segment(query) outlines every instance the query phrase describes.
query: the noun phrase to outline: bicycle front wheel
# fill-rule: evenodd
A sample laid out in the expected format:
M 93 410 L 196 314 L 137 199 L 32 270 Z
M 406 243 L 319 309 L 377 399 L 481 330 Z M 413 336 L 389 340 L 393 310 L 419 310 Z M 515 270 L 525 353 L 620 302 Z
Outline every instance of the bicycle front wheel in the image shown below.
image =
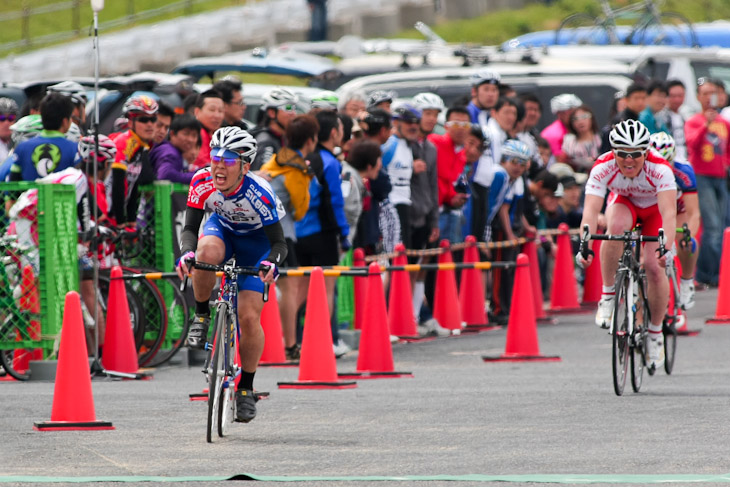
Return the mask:
M 697 37 L 691 22 L 687 18 L 680 14 L 675 12 L 665 12 L 660 14 L 658 20 L 653 20 L 633 33 L 629 38 L 631 43 L 641 45 L 662 45 L 682 47 L 696 47 L 699 45 Z
M 643 374 L 646 362 L 645 363 L 644 331 L 648 327 L 650 320 L 648 302 L 645 298 L 645 292 L 641 282 L 636 283 L 639 288 L 639 299 L 637 304 L 638 308 L 635 313 L 634 331 L 631 343 L 631 364 L 632 374 L 631 378 L 632 388 L 635 393 L 639 393 L 643 380 Z
M 22 346 L 17 348 L 0 350 L 0 362 L 6 373 L 17 380 L 25 381 L 30 379 L 30 360 L 42 360 L 42 353 L 40 349 L 28 348 Z M 0 329 L 0 337 L 9 342 L 23 342 L 30 338 L 29 331 L 34 325 L 26 320 L 27 315 L 18 315 L 12 311 L 5 319 Z
M 612 323 L 613 352 L 612 363 L 614 392 L 620 397 L 623 393 L 628 369 L 628 365 L 630 337 L 628 328 L 629 324 L 629 316 L 632 297 L 628 297 L 628 275 L 624 272 L 619 272 L 617 276 L 615 287 L 616 291 L 615 300 L 615 305 Z
M 555 32 L 555 45 L 574 45 L 597 44 L 605 41 L 608 37 L 606 30 L 598 21 L 597 18 L 585 13 L 578 13 L 566 17 Z
M 218 426 L 219 407 L 219 403 L 221 399 L 225 374 L 226 321 L 227 317 L 227 304 L 223 303 L 217 309 L 215 325 L 215 332 L 213 341 L 212 358 L 209 363 L 208 371 L 208 409 L 206 439 L 211 444 L 214 433 Z
M 677 331 L 674 320 L 669 321 L 665 320 L 663 327 L 664 341 L 665 357 L 664 368 L 667 375 L 671 375 L 675 358 L 676 348 Z

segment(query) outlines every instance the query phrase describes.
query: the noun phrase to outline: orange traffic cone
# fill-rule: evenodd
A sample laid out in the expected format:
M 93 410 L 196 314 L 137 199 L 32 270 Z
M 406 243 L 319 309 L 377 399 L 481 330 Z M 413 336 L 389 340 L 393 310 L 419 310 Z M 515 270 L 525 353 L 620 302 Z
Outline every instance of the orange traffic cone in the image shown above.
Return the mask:
M 418 338 L 418 333 L 413 308 L 410 276 L 407 270 L 396 270 L 391 273 L 389 300 L 389 307 L 387 315 L 387 322 L 389 326 L 390 334 L 403 338 Z M 404 266 L 408 264 L 404 245 L 400 243 L 395 246 L 395 252 L 399 254 L 393 259 L 393 266 Z M 373 302 L 370 296 L 372 285 L 372 273 L 368 278 L 368 284 L 365 305 L 369 316 L 373 316 L 373 310 L 371 306 Z M 371 274 L 373 268 L 371 264 L 370 269 Z M 381 274 L 378 266 L 377 273 Z
M 358 330 L 362 329 L 362 325 L 366 315 L 366 308 L 365 304 L 367 284 L 367 277 L 356 277 L 353 277 L 355 308 L 354 329 Z M 365 257 L 363 249 L 358 248 L 353 251 L 353 267 L 365 267 L 366 265 L 364 257 Z
M 34 422 L 34 429 L 41 431 L 76 430 L 109 430 L 114 428 L 110 422 L 96 420 L 92 391 L 89 365 L 87 355 L 85 335 L 80 299 L 78 293 L 72 291 L 66 294 L 58 364 L 57 367 L 51 418 L 49 422 Z
M 318 389 L 347 388 L 354 388 L 357 384 L 352 381 L 342 381 L 338 380 L 334 353 L 326 291 L 323 272 L 321 267 L 314 267 L 311 272 L 307 300 L 303 338 L 300 359 L 298 380 L 294 382 L 278 382 L 278 388 Z
M 485 288 L 482 276 L 482 271 L 475 268 L 464 268 L 461 274 L 461 282 L 459 292 L 459 296 L 460 308 L 463 321 L 467 324 L 465 331 L 469 330 L 480 331 L 488 328 L 493 329 L 500 328 L 488 325 L 488 320 L 485 308 Z M 467 245 L 464 250 L 463 263 L 476 263 L 480 261 L 475 237 L 470 235 L 466 237 L 465 242 Z
M 261 316 L 261 323 L 265 337 L 265 345 L 259 363 L 260 366 L 294 366 L 298 362 L 287 361 L 284 348 L 282 325 L 279 309 L 275 284 L 271 284 L 268 302 L 264 304 Z
M 579 306 L 577 295 L 577 284 L 574 273 L 572 245 L 571 244 L 567 224 L 561 223 L 559 226 L 560 233 L 557 238 L 557 255 L 555 261 L 554 275 L 551 292 L 551 306 L 550 311 L 553 313 L 564 313 L 583 312 L 587 311 Z
M 720 267 L 718 291 L 715 316 L 706 320 L 707 324 L 726 324 L 730 323 L 730 228 L 726 228 L 724 233 Z
M 113 375 L 115 371 L 122 374 L 131 374 L 131 378 L 149 378 L 150 374 L 139 374 L 138 358 L 134 340 L 129 310 L 124 283 L 122 279 L 122 269 L 118 266 L 114 266 L 111 271 L 108 301 L 104 351 L 101 361 L 104 369 Z
M 593 259 L 590 266 L 585 269 L 585 275 L 583 289 L 582 306 L 587 307 L 594 308 L 596 304 L 600 301 L 602 289 L 602 279 L 599 254 L 602 241 L 595 239 L 592 243 L 592 250 L 594 253 Z
M 455 273 L 453 267 L 445 269 L 438 269 L 436 276 L 436 283 L 433 316 L 442 327 L 451 330 L 455 334 L 460 333 L 462 326 L 462 321 L 461 312 L 458 305 L 459 299 L 457 290 Z M 438 263 L 447 267 L 453 263 L 448 240 L 441 240 L 440 247 L 445 250 L 439 256 Z
M 543 296 L 536 244 L 532 238 L 528 238 L 526 242 L 523 246 L 523 251 L 528 257 L 530 264 L 529 266 L 533 295 L 534 306 L 536 319 L 538 323 L 549 324 L 555 324 L 556 320 L 546 314 L 543 303 Z
M 560 356 L 545 356 L 540 353 L 537 332 L 537 327 L 534 310 L 534 303 L 532 295 L 532 286 L 530 282 L 529 259 L 525 254 L 519 254 L 517 258 L 517 265 L 514 282 L 506 340 L 505 351 L 500 357 L 483 356 L 483 361 L 560 361 Z
M 368 311 L 368 319 L 363 328 L 361 334 L 357 364 L 355 373 L 338 374 L 342 378 L 361 378 L 365 379 L 378 378 L 412 377 L 411 372 L 398 372 L 394 371 L 393 355 L 389 335 L 393 332 L 388 330 L 388 316 L 386 312 L 386 306 L 380 269 L 378 263 L 373 263 L 369 266 L 368 285 L 366 303 Z M 410 300 L 405 304 L 410 308 Z

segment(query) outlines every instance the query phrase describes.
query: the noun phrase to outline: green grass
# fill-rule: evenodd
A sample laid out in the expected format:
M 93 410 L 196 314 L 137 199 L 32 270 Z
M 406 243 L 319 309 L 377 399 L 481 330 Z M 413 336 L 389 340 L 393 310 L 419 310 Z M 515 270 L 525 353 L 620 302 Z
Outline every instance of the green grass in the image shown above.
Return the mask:
M 473 19 L 445 22 L 434 27 L 435 31 L 449 42 L 494 45 L 532 31 L 555 29 L 566 16 L 579 11 L 587 12 L 596 15 L 600 13 L 599 0 L 556 0 L 548 7 L 539 0 L 519 10 L 506 10 L 484 15 Z M 88 0 L 79 0 L 79 8 L 76 22 L 72 10 L 31 16 L 28 26 L 31 36 L 37 37 L 57 32 L 71 31 L 76 24 L 79 30 L 75 38 L 89 36 L 92 16 Z M 663 10 L 679 12 L 696 22 L 730 18 L 730 0 L 666 0 Z M 152 9 L 172 4 L 178 0 L 106 0 L 106 6 L 99 16 L 100 23 L 127 17 L 131 13 Z M 191 6 L 143 20 L 131 18 L 129 23 L 117 30 L 137 25 L 157 22 L 195 13 L 244 4 L 251 0 L 191 0 Z M 57 3 L 63 0 L 2 0 L 0 4 L 0 16 L 8 12 L 19 11 L 25 3 L 32 8 Z M 22 22 L 18 20 L 0 21 L 0 44 L 22 39 Z M 416 30 L 408 30 L 396 34 L 392 37 L 423 38 Z M 35 44 L 31 46 L 1 51 L 1 56 L 43 46 Z M 616 7 L 641 0 L 611 0 L 611 5 Z
M 484 15 L 478 18 L 448 22 L 435 26 L 433 30 L 449 42 L 491 45 L 499 44 L 510 39 L 533 31 L 550 30 L 557 28 L 563 18 L 573 13 L 585 12 L 595 15 L 601 14 L 599 1 L 595 0 L 558 0 L 547 6 L 540 2 L 533 3 L 519 10 L 506 10 Z M 726 0 L 667 0 L 662 10 L 680 12 L 694 22 L 709 21 L 719 19 L 730 19 L 730 2 Z M 416 30 L 408 30 L 393 36 L 398 37 L 423 38 Z M 610 4 L 614 7 L 626 5 L 629 1 L 612 0 Z
M 113 30 L 119 30 L 143 24 L 148 24 L 192 14 L 246 4 L 248 0 L 195 0 L 178 9 L 145 19 L 136 19 L 133 14 L 177 3 L 180 0 L 106 0 L 105 7 L 99 14 L 99 22 L 102 23 L 114 20 L 127 18 L 130 20 L 125 25 Z M 21 52 L 44 46 L 32 41 L 32 38 L 55 33 L 72 31 L 78 27 L 78 33 L 68 40 L 86 37 L 90 35 L 93 18 L 89 0 L 78 0 L 79 8 L 31 15 L 27 24 L 27 29 L 31 38 L 31 45 L 7 50 L 0 50 L 0 56 Z M 61 3 L 65 0 L 3 0 L 0 4 L 0 18 L 4 14 L 21 11 L 26 4 L 31 9 Z M 23 40 L 23 21 L 19 19 L 0 21 L 0 44 Z

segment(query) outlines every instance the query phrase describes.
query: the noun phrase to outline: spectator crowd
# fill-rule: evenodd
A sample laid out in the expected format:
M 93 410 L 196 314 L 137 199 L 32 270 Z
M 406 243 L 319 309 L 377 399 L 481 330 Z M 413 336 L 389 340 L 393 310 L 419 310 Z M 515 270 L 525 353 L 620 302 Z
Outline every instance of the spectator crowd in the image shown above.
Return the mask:
M 188 184 L 196 170 L 210 164 L 209 142 L 218 127 L 234 125 L 249 131 L 258 141 L 257 155 L 250 169 L 270 181 L 287 214 L 282 223 L 289 251 L 285 266 L 335 265 L 354 248 L 363 248 L 368 256 L 392 251 L 399 242 L 409 249 L 435 248 L 441 238 L 457 244 L 470 234 L 482 242 L 510 240 L 565 223 L 575 229 L 581 221 L 582 188 L 597 157 L 609 150 L 608 135 L 613 125 L 624 120 L 639 120 L 653 133 L 663 132 L 674 137 L 677 161 L 690 163 L 695 170 L 703 230 L 695 279 L 699 285 L 717 286 L 723 229 L 730 225 L 728 168 L 730 164 L 730 109 L 723 81 L 701 77 L 694 88 L 673 80 L 631 85 L 612 100 L 612 120 L 600 128 L 592 108 L 570 93 L 557 95 L 546 108 L 534 93 L 516 94 L 494 71 L 478 70 L 464 99 L 448 107 L 436 94 L 424 92 L 404 102 L 391 92 L 352 92 L 341 98 L 327 91 L 310 101 L 310 113 L 298 113 L 302 100 L 292 91 L 278 86 L 264 95 L 258 123 L 252 127 L 242 119 L 246 107 L 240 80 L 227 76 L 202 93 L 191 95 L 180 111 L 142 94 L 127 100 L 122 117 L 109 137 L 116 148 L 114 159 L 92 170 L 82 164 L 79 168 L 92 182 L 87 190 L 99 220 L 120 227 L 137 226 L 144 198 L 140 188 L 159 179 Z M 0 98 L 0 177 L 8 181 L 32 181 L 79 165 L 77 142 L 84 135 L 86 92 L 78 83 L 66 82 L 51 86 L 39 105 L 20 108 L 11 99 Z M 307 293 L 306 277 L 286 277 L 279 280 L 281 315 L 288 358 L 298 358 L 298 314 Z M 426 274 L 414 278 L 414 309 L 424 334 L 448 334 L 431 316 L 434 277 Z M 336 278 L 326 278 L 326 288 L 333 324 L 335 352 L 339 355 L 349 350 L 337 335 Z M 491 299 L 493 319 L 503 322 L 509 310 L 509 287 L 503 284 Z M 544 237 L 539 254 L 545 293 L 550 286 L 550 255 L 556 251 L 552 240 Z M 688 117 L 681 109 L 687 89 L 696 89 L 701 111 Z M 544 110 L 551 110 L 555 120 L 541 131 L 536 127 Z M 513 260 L 515 250 L 503 249 L 489 256 L 495 260 Z M 510 276 L 504 271 L 500 282 L 508 284 Z

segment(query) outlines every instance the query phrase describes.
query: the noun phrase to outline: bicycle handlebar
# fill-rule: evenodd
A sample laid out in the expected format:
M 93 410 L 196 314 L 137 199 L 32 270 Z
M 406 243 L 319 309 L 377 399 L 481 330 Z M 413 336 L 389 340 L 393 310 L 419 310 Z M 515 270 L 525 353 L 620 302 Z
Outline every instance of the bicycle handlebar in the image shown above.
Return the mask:
M 666 248 L 666 236 L 663 228 L 659 228 L 657 236 L 647 236 L 640 234 L 634 235 L 632 231 L 627 231 L 623 234 L 618 235 L 604 234 L 590 234 L 590 227 L 586 224 L 583 228 L 582 238 L 580 244 L 580 251 L 584 259 L 587 259 L 588 255 L 593 255 L 593 251 L 587 250 L 587 243 L 589 239 L 609 241 L 622 241 L 626 242 L 630 241 L 641 242 L 659 242 L 658 252 L 660 257 L 664 255 L 669 251 Z
M 243 275 L 258 276 L 260 272 L 268 272 L 270 266 L 257 267 L 239 266 L 234 267 L 223 265 L 217 265 L 196 261 L 192 259 L 187 259 L 186 264 L 190 267 L 194 267 L 201 270 L 216 272 L 223 272 L 226 277 L 232 278 L 238 275 Z M 262 298 L 264 302 L 268 302 L 270 283 L 264 283 L 264 290 Z M 184 292 L 186 288 L 187 278 L 186 276 L 182 281 L 180 288 L 181 292 Z

